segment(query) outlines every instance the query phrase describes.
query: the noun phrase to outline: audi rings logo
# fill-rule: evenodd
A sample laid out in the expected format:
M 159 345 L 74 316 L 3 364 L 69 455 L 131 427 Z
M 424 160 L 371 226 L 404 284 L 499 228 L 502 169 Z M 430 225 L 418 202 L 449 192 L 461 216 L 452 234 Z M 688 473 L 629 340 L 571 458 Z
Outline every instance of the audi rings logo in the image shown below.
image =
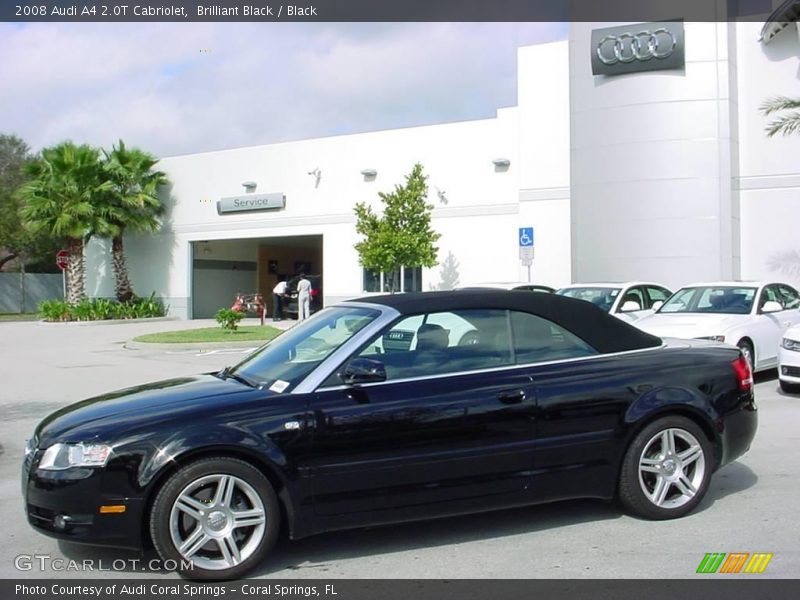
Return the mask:
M 601 39 L 596 48 L 597 57 L 604 65 L 612 65 L 619 62 L 628 63 L 635 61 L 647 61 L 653 59 L 663 59 L 672 55 L 677 45 L 677 38 L 671 31 L 662 27 L 651 32 L 646 30 L 635 33 L 623 33 L 619 35 L 607 35 Z
M 663 22 L 621 26 L 592 31 L 591 39 L 592 47 L 592 72 L 596 75 L 613 75 L 643 71 L 671 69 L 684 67 L 684 31 L 682 22 Z

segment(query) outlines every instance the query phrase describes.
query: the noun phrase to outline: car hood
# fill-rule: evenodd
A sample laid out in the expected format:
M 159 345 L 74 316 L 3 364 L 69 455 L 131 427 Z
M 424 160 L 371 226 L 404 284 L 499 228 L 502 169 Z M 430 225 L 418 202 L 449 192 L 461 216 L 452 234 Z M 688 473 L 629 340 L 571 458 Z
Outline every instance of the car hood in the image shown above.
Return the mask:
M 209 374 L 160 381 L 113 392 L 84 400 L 61 409 L 49 415 L 38 426 L 36 432 L 42 447 L 54 442 L 89 441 L 100 438 L 109 433 L 117 434 L 120 430 L 134 428 L 141 423 L 153 423 L 159 421 L 180 419 L 192 412 L 214 409 L 257 396 L 262 398 L 273 394 L 268 391 L 254 389 L 232 379 L 222 379 Z
M 706 336 L 723 335 L 728 331 L 742 324 L 748 319 L 750 315 L 714 314 L 682 313 L 669 314 L 657 313 L 644 317 L 636 322 L 636 326 L 647 332 L 660 337 L 694 338 Z

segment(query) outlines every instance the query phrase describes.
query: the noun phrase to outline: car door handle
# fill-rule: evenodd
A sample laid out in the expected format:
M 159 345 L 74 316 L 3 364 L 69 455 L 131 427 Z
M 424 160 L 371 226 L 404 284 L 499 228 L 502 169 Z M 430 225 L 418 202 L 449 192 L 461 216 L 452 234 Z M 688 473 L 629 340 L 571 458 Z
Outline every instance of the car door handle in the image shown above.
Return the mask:
M 507 404 L 517 404 L 522 402 L 526 397 L 525 390 L 515 390 L 513 391 L 503 392 L 499 393 L 497 397 L 502 403 Z

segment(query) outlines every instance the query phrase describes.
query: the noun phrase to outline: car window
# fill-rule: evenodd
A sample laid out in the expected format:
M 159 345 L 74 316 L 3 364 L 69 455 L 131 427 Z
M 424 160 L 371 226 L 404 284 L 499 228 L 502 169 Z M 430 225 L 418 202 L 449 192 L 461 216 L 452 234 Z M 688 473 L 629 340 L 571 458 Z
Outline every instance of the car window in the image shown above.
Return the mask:
M 606 311 L 610 310 L 616 298 L 622 289 L 618 288 L 596 287 L 573 287 L 571 288 L 564 288 L 557 291 L 556 294 L 591 302 Z
M 631 287 L 626 292 L 618 306 L 617 312 L 621 312 L 622 306 L 627 302 L 635 302 L 638 306 L 640 311 L 648 307 L 644 298 L 644 293 L 642 287 Z
M 782 294 L 780 294 L 777 284 L 770 284 L 772 285 L 765 286 L 761 294 L 761 298 L 759 302 L 759 309 L 762 309 L 767 302 L 776 302 L 784 308 L 784 300 Z
M 667 289 L 656 286 L 647 286 L 646 291 L 649 298 L 648 308 L 651 308 L 654 303 L 659 301 L 664 302 L 668 299 L 671 294 Z
M 416 377 L 423 377 L 490 368 L 511 364 L 510 335 L 506 310 L 486 309 L 430 313 L 404 317 L 372 339 L 356 356 L 381 361 L 386 369 L 387 381 Z M 334 382 L 328 381 L 327 386 Z
M 598 351 L 577 336 L 558 325 L 544 318 L 527 313 L 512 311 L 511 317 L 516 363 L 521 364 L 597 355 Z
M 787 309 L 794 309 L 800 307 L 800 294 L 794 289 L 787 285 L 781 284 L 778 287 L 780 293 L 783 298 L 783 306 Z
M 275 339 L 234 367 L 233 371 L 267 389 L 280 393 L 290 391 L 308 375 L 315 367 L 355 334 L 378 316 L 378 311 L 362 308 L 353 308 L 333 307 L 322 311 L 312 318 L 292 328 Z
M 757 289 L 752 287 L 724 286 L 710 286 L 706 287 L 698 287 L 684 288 L 673 294 L 663 306 L 659 309 L 658 313 L 715 313 L 738 314 L 749 314 L 752 308 Z

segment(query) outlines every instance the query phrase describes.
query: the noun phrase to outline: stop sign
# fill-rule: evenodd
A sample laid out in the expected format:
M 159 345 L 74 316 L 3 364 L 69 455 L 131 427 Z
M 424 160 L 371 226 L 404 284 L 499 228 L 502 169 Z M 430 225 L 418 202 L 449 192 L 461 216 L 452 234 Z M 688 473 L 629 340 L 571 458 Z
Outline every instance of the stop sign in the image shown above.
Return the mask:
M 68 265 L 68 260 L 69 254 L 67 250 L 59 250 L 56 255 L 56 263 L 58 267 L 62 270 L 66 269 Z

